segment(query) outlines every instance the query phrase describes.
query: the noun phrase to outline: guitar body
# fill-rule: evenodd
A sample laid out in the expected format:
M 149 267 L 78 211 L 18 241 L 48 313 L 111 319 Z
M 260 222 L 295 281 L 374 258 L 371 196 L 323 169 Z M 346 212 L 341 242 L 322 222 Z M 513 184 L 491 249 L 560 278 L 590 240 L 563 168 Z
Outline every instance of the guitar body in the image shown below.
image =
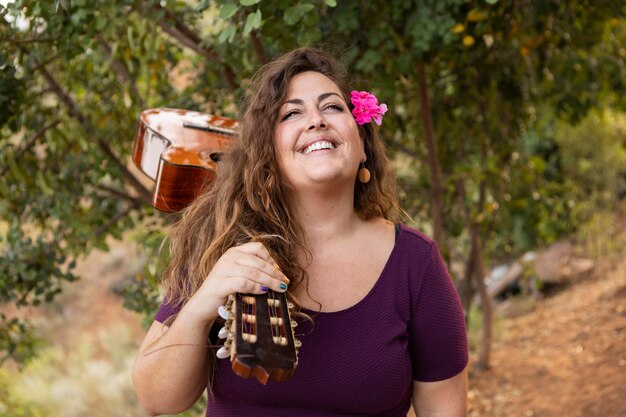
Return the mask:
M 138 168 L 155 182 L 152 204 L 157 209 L 167 212 L 177 212 L 189 205 L 206 184 L 214 179 L 220 155 L 228 148 L 236 133 L 237 124 L 236 120 L 198 112 L 176 109 L 161 108 L 146 110 L 140 114 L 133 150 L 133 161 Z

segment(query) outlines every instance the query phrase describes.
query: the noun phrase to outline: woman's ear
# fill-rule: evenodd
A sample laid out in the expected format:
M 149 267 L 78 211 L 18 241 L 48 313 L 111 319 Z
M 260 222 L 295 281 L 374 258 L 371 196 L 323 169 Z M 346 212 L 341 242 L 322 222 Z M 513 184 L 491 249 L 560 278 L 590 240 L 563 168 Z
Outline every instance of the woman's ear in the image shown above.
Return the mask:
M 365 132 L 362 126 L 358 126 L 358 130 L 360 139 L 361 151 L 362 155 L 360 160 L 362 164 L 364 162 L 367 160 L 367 156 L 365 150 Z

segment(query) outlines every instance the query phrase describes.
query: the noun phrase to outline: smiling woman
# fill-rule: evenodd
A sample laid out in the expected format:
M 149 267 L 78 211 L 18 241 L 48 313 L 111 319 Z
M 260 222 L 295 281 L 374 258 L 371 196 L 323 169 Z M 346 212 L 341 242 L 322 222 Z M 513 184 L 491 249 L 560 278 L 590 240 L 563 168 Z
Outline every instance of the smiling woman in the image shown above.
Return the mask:
M 172 414 L 189 408 L 209 385 L 207 416 L 345 416 L 350 415 L 405 416 L 412 401 L 419 416 L 465 416 L 467 345 L 464 320 L 458 296 L 433 240 L 399 222 L 400 212 L 395 194 L 395 182 L 375 123 L 379 125 L 387 108 L 370 95 L 358 93 L 356 102 L 350 94 L 348 78 L 338 61 L 326 52 L 310 47 L 290 52 L 258 70 L 244 105 L 238 144 L 226 155 L 215 183 L 186 210 L 181 221 L 172 230 L 172 260 L 162 281 L 167 295 L 141 347 L 133 372 L 135 387 L 142 404 L 151 414 Z M 263 384 L 236 376 L 227 360 L 216 359 L 208 345 L 218 346 L 217 337 L 257 346 L 259 358 L 274 355 L 262 345 L 263 332 L 259 328 L 264 309 L 276 310 L 283 295 L 294 308 L 289 335 L 282 329 L 270 337 L 278 347 L 293 331 L 300 347 L 296 369 L 288 372 L 289 381 Z M 217 357 L 229 357 L 236 362 L 237 348 L 221 347 Z M 283 323 L 289 312 L 271 318 L 277 323 Z M 224 310 L 234 297 L 236 309 Z M 250 373 L 267 382 L 256 368 Z M 365 100 L 371 110 L 363 109 L 360 100 Z

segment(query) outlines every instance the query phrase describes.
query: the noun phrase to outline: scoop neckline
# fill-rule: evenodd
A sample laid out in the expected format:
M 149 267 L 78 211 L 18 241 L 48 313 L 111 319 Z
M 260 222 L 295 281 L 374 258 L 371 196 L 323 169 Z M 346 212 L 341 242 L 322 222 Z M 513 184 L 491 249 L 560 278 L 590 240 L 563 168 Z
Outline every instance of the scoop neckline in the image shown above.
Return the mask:
M 389 255 L 381 272 L 373 285 L 364 297 L 352 305 L 343 309 L 335 311 L 319 311 L 301 307 L 301 311 L 314 318 L 321 315 L 328 316 L 348 313 L 358 308 L 369 300 L 371 296 L 381 284 L 381 282 L 387 271 L 390 267 L 391 261 L 394 257 L 398 249 L 398 242 L 405 231 L 403 226 L 400 222 L 394 225 L 395 240 L 393 248 Z

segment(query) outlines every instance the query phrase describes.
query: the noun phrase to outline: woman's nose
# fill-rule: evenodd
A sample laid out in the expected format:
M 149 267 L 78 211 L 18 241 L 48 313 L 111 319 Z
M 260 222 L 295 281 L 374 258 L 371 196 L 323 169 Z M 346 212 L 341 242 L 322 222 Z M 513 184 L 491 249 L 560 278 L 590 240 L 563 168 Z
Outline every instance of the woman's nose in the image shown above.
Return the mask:
M 326 128 L 326 123 L 322 117 L 319 115 L 317 115 L 311 119 L 310 122 L 309 130 L 314 130 Z

